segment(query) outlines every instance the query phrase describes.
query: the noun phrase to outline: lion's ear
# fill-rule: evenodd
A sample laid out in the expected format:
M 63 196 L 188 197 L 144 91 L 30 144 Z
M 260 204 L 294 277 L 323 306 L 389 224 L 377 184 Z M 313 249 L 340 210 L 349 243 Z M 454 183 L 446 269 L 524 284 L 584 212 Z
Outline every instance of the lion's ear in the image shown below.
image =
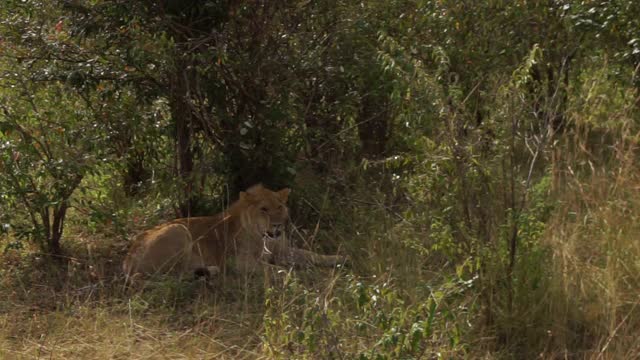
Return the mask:
M 291 189 L 290 188 L 286 188 L 279 191 L 278 190 L 278 195 L 280 198 L 282 202 L 286 202 L 291 191 Z
M 241 191 L 239 195 L 239 196 L 240 201 L 251 201 L 252 198 L 253 200 L 253 195 L 249 193 L 242 191 Z

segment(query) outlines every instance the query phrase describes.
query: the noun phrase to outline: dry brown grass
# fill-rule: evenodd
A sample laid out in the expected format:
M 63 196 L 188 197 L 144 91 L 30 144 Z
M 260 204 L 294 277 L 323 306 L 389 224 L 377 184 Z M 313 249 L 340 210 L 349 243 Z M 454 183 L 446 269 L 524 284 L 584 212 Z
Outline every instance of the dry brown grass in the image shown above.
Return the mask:
M 92 251 L 88 251 L 84 241 L 78 241 L 72 248 L 73 256 L 64 270 L 57 269 L 61 265 L 16 251 L 8 251 L 2 257 L 4 263 L 0 275 L 0 359 L 27 359 L 35 358 L 58 359 L 195 359 L 260 359 L 260 334 L 262 315 L 259 280 L 251 285 L 227 290 L 219 289 L 220 284 L 208 284 L 202 281 L 177 282 L 172 279 L 161 279 L 149 283 L 144 290 L 123 289 L 124 280 L 118 271 L 121 254 L 113 253 L 117 246 L 111 245 L 99 246 L 109 242 L 94 242 Z
M 617 127 L 607 127 L 589 117 L 594 112 L 586 105 L 583 113 L 576 115 L 577 132 L 570 142 L 560 146 L 554 164 L 555 183 L 560 205 L 548 225 L 546 240 L 553 250 L 553 278 L 549 301 L 549 318 L 553 320 L 552 341 L 554 348 L 560 350 L 558 358 L 571 353 L 570 349 L 583 349 L 584 351 L 573 356 L 590 359 L 631 359 L 640 357 L 640 343 L 637 339 L 640 332 L 640 197 L 640 178 L 638 129 L 633 119 L 634 108 L 633 103 L 617 112 L 610 112 L 606 115 L 616 120 Z M 592 122 L 602 127 L 592 126 Z
M 153 316 L 142 318 L 131 318 L 122 314 L 118 314 L 107 308 L 89 308 L 79 309 L 70 314 L 59 311 L 40 313 L 14 307 L 13 313 L 0 316 L 0 330 L 2 334 L 0 356 L 4 358 L 19 359 L 43 358 L 50 359 L 153 359 L 158 358 L 181 359 L 206 358 L 227 359 L 252 359 L 258 357 L 252 349 L 226 344 L 218 339 L 215 332 L 210 334 L 196 328 L 181 330 L 170 328 L 164 316 Z

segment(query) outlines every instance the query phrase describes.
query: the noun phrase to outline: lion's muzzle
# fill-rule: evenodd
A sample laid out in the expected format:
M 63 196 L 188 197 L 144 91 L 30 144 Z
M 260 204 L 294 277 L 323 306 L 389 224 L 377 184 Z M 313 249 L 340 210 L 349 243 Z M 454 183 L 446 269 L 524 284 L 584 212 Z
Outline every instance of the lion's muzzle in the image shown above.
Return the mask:
M 271 229 L 266 232 L 265 235 L 270 238 L 277 238 L 281 236 L 283 232 L 282 229 L 282 225 L 280 224 L 276 225 L 273 225 Z

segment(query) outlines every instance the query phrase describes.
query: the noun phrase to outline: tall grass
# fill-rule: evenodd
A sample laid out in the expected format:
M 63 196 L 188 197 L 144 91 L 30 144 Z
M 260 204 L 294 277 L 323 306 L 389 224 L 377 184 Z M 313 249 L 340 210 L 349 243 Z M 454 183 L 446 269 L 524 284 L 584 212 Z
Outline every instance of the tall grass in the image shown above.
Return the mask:
M 637 305 L 640 300 L 640 246 L 638 242 L 640 209 L 640 183 L 638 163 L 638 143 L 640 132 L 638 124 L 637 92 L 614 81 L 607 75 L 606 66 L 591 78 L 585 80 L 580 93 L 584 95 L 573 103 L 572 120 L 576 127 L 573 136 L 557 147 L 552 160 L 556 186 L 554 190 L 561 204 L 550 221 L 545 241 L 553 250 L 553 274 L 549 303 L 549 317 L 553 320 L 550 334 L 557 351 L 570 353 L 582 350 L 585 357 L 611 359 L 634 358 L 640 355 L 640 347 L 636 339 L 640 330 L 640 309 Z

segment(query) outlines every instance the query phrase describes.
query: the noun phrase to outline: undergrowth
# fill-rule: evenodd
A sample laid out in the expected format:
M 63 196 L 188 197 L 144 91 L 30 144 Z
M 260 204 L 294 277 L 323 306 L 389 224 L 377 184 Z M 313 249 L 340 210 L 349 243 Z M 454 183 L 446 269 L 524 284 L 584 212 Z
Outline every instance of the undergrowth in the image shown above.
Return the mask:
M 117 193 L 87 192 L 70 212 L 63 259 L 51 259 L 6 234 L 0 269 L 0 358 L 90 358 L 341 359 L 365 360 L 482 358 L 489 359 L 626 359 L 640 356 L 640 242 L 640 181 L 638 163 L 637 91 L 609 80 L 608 70 L 594 71 L 568 92 L 564 128 L 545 133 L 552 124 L 538 125 L 526 109 L 528 67 L 541 56 L 535 49 L 508 81 L 495 78 L 495 112 L 484 127 L 462 135 L 456 122 L 469 116 L 462 96 L 449 87 L 454 106 L 442 115 L 440 133 L 412 138 L 405 154 L 325 176 L 337 179 L 357 179 L 346 185 L 311 177 L 294 186 L 292 213 L 299 212 L 303 226 L 292 231 L 297 245 L 350 255 L 350 267 L 328 270 L 279 269 L 248 278 L 231 276 L 210 281 L 157 277 L 134 289 L 125 287 L 120 268 L 130 235 L 167 217 L 171 210 L 164 199 L 153 194 L 145 201 L 124 201 Z M 445 86 L 416 70 L 432 91 L 445 92 Z M 112 178 L 88 178 L 95 188 L 107 188 Z M 549 113 L 556 111 L 553 98 L 548 101 Z M 377 172 L 378 180 L 363 180 Z

